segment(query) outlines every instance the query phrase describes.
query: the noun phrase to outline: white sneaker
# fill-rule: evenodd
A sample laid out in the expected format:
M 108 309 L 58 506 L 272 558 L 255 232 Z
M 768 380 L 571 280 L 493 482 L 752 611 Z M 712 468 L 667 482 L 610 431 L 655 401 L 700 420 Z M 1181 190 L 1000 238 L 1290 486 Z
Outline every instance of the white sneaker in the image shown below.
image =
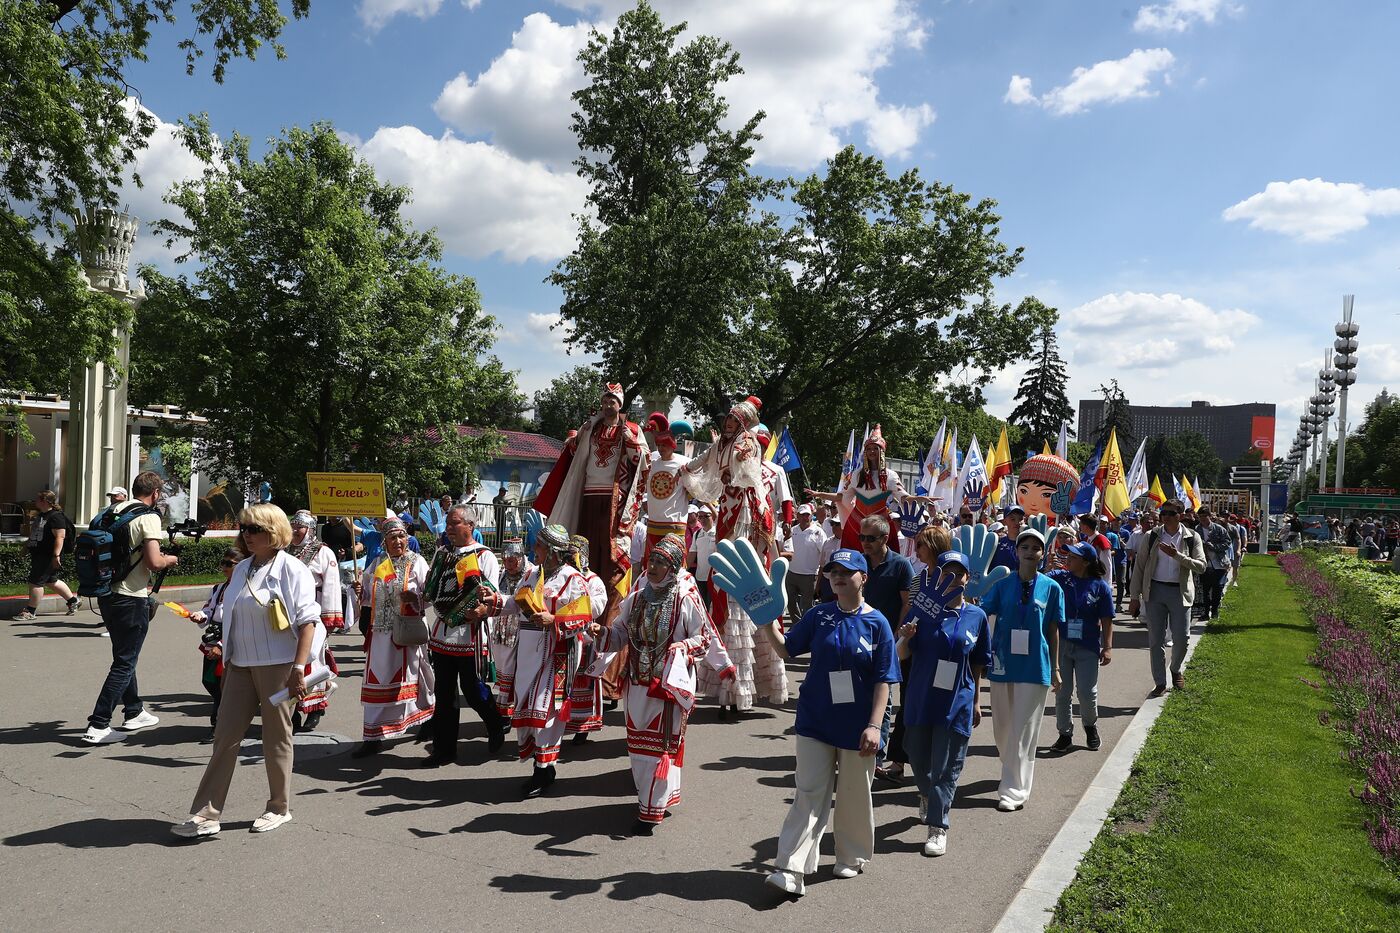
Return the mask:
M 918 808 L 919 816 L 919 821 L 922 823 L 926 821 L 927 817 L 929 801 L 927 795 L 918 795 L 919 804 Z
M 1008 798 L 1003 797 L 999 799 L 997 806 L 998 810 L 1004 812 L 1014 812 L 1024 808 L 1024 802 L 1016 802 Z
M 268 811 L 254 821 L 250 831 L 256 833 L 262 833 L 271 831 L 291 820 L 291 813 L 278 814 Z
M 159 722 L 159 718 L 150 713 L 148 710 L 143 709 L 141 713 L 134 717 L 125 719 L 122 728 L 123 730 L 129 732 L 135 731 L 155 725 Z
M 942 828 L 930 827 L 928 838 L 923 848 L 923 854 L 927 856 L 941 856 L 945 854 L 947 849 L 947 830 Z
M 111 727 L 101 728 L 90 725 L 82 737 L 82 741 L 91 745 L 108 744 L 120 741 L 125 738 L 124 734 L 116 732 Z
M 194 838 L 211 836 L 220 832 L 221 826 L 219 821 L 204 818 L 197 816 L 193 816 L 188 820 L 182 823 L 171 826 L 171 833 L 182 838 Z
M 800 896 L 805 895 L 805 880 L 803 875 L 793 872 L 778 870 L 768 875 L 765 879 L 765 883 L 785 893 Z
M 846 879 L 853 878 L 860 874 L 862 870 L 862 866 L 858 865 L 851 865 L 837 864 L 834 868 L 833 873 L 834 877 L 841 879 Z

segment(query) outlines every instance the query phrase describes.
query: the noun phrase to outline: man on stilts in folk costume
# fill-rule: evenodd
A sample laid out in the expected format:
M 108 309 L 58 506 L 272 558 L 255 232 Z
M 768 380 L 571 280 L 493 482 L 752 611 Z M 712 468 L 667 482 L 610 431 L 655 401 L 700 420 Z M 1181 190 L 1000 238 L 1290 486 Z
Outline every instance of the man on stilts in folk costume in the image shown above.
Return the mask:
M 571 711 L 566 731 L 573 734 L 573 744 L 584 744 L 590 732 L 601 730 L 603 722 L 602 684 L 600 676 L 588 672 L 598 654 L 597 646 L 586 630 L 579 634 L 581 649 L 580 662 L 571 686 Z M 590 570 L 588 562 L 589 541 L 581 535 L 573 535 L 572 546 L 569 563 L 584 575 L 590 600 L 591 622 L 599 622 L 603 617 L 607 603 L 607 589 L 601 578 Z
M 720 437 L 700 456 L 683 468 L 690 474 L 689 489 L 704 502 L 718 500 L 716 541 L 748 538 L 758 553 L 771 553 L 774 519 L 763 478 L 762 451 L 752 430 L 758 425 L 760 401 L 751 396 L 736 404 L 724 420 Z M 713 587 L 710 616 L 735 669 L 732 677 L 713 673 L 713 666 L 702 667 L 699 686 L 705 696 L 718 696 L 723 719 L 728 707 L 737 712 L 751 709 L 757 696 L 779 705 L 787 700 L 788 688 L 783 662 L 765 639 L 755 640 L 755 626 L 737 602 Z
M 630 590 L 630 549 L 632 532 L 639 505 L 632 493 L 644 484 L 649 461 L 648 449 L 640 427 L 623 416 L 623 390 L 621 384 L 606 384 L 600 402 L 600 410 L 580 427 L 576 436 L 568 440 L 532 507 L 553 522 L 589 539 L 589 565 L 608 587 L 609 602 L 603 618 L 610 619 L 619 601 Z M 603 676 L 604 697 L 614 702 L 622 696 L 621 667 L 625 659 L 621 653 Z
M 516 639 L 513 703 L 519 758 L 533 758 L 534 770 L 523 791 L 527 798 L 539 796 L 553 783 L 562 736 L 571 714 L 570 689 L 579 666 L 580 652 L 579 635 L 593 619 L 585 576 L 567 562 L 573 545 L 566 528 L 552 523 L 539 532 L 535 546 L 537 566 L 523 581 L 513 597 L 525 612 Z
M 692 576 L 684 570 L 684 547 L 682 538 L 668 535 L 652 548 L 642 585 L 622 601 L 617 617 L 608 628 L 594 622 L 590 629 L 601 650 L 612 651 L 625 642 L 630 646 L 627 670 L 626 714 L 628 751 L 639 800 L 638 832 L 648 834 L 680 800 L 685 731 L 694 698 L 697 659 L 704 656 L 714 635 Z
M 307 510 L 299 510 L 289 519 L 294 534 L 288 551 L 310 570 L 316 583 L 316 597 L 321 610 L 321 620 L 327 635 L 347 630 L 348 624 L 345 618 L 339 567 L 334 551 L 323 543 L 316 532 L 316 517 Z M 331 680 L 309 690 L 298 702 L 293 718 L 293 733 L 312 732 L 317 728 L 328 706 L 329 695 L 335 688 L 335 681 Z M 326 640 L 322 636 L 315 661 L 329 668 L 333 674 L 339 675 L 338 664 Z M 307 664 L 306 673 L 311 673 L 311 664 Z
M 645 514 L 647 535 L 640 572 L 646 568 L 646 559 L 654 545 L 668 535 L 675 535 L 685 539 L 688 503 L 689 477 L 683 468 L 690 462 L 689 458 L 676 453 L 677 445 L 666 417 L 657 411 L 648 417 L 645 428 L 653 447 L 645 482 L 633 491 L 633 496 L 642 506 L 636 510 L 641 514 Z
M 513 598 L 525 579 L 536 567 L 526 556 L 524 544 L 519 540 L 506 541 L 503 551 L 499 590 L 503 597 L 501 606 L 491 622 L 490 643 L 491 656 L 496 669 L 497 708 L 502 718 L 504 730 L 510 730 L 514 710 L 513 687 L 517 636 L 520 623 L 525 617 L 523 608 Z

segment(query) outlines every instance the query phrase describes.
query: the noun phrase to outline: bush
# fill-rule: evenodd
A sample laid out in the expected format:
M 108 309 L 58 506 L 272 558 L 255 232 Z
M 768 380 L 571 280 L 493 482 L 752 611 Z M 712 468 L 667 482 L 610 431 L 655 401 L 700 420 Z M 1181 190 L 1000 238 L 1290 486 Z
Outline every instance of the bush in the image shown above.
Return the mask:
M 218 564 L 226 549 L 232 545 L 235 539 L 226 537 L 193 539 L 185 537 L 177 537 L 173 548 L 163 542 L 163 550 L 180 555 L 180 563 L 172 572 L 181 576 L 220 575 Z M 30 566 L 29 549 L 22 543 L 0 544 L 0 584 L 26 584 Z M 62 579 L 75 586 L 77 577 L 73 554 L 69 553 L 62 557 Z

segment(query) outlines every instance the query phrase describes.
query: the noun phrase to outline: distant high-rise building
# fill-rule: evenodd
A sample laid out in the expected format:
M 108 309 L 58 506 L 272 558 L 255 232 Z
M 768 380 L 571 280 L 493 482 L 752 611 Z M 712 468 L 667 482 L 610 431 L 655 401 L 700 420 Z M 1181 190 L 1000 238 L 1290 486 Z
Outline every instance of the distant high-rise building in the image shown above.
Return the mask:
M 1135 446 L 1143 438 L 1158 435 L 1173 436 L 1190 430 L 1203 435 L 1223 462 L 1229 466 L 1251 449 L 1253 417 L 1275 417 L 1276 407 L 1271 403 L 1249 403 L 1233 405 L 1214 405 L 1205 401 L 1194 401 L 1187 407 L 1130 405 L 1135 436 L 1132 441 Z M 1079 400 L 1078 409 L 1078 438 L 1088 444 L 1104 421 L 1104 401 L 1100 399 Z M 1132 451 L 1124 451 L 1124 457 L 1132 457 Z

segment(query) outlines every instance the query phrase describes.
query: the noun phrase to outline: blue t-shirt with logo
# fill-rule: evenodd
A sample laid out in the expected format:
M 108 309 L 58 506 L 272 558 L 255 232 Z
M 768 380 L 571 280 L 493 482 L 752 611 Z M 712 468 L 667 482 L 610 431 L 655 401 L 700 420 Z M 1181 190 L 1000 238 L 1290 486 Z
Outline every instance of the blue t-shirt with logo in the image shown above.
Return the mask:
M 1014 573 L 1019 569 L 1019 561 L 1016 550 L 1016 542 L 1008 536 L 1002 536 L 996 547 L 989 569 L 1001 566 L 1006 567 Z
M 838 602 L 829 602 L 809 609 L 786 635 L 786 651 L 793 657 L 811 654 L 808 670 L 800 689 L 796 712 L 796 733 L 836 747 L 857 750 L 862 732 L 871 722 L 873 696 L 878 683 L 899 683 L 900 675 L 890 624 L 882 613 L 867 604 L 852 612 L 843 611 Z M 831 673 L 850 671 L 854 702 L 833 703 Z
M 972 667 L 989 668 L 991 663 L 990 633 L 986 613 L 979 607 L 965 604 L 960 608 L 925 614 L 916 596 L 911 619 L 917 623 L 917 630 L 909 645 L 912 649 L 909 678 L 902 689 L 906 725 L 944 728 L 964 736 L 971 736 L 973 710 L 977 700 Z M 940 667 L 945 673 L 940 678 Z
M 992 643 L 993 657 L 988 679 L 994 682 L 1033 683 L 1047 685 L 1051 684 L 1051 662 L 1048 642 L 1043 630 L 1047 620 L 1060 625 L 1064 617 L 1064 595 L 1060 586 L 1048 576 L 1038 573 L 1032 581 L 1023 581 L 1019 575 L 1004 577 L 983 599 L 981 605 L 987 615 L 996 617 Z
M 864 597 L 867 603 L 883 614 L 892 627 L 900 624 L 903 605 L 901 593 L 914 590 L 915 574 L 911 561 L 892 550 L 887 550 L 884 560 L 870 568 L 864 588 Z
M 1106 581 L 1101 578 L 1088 577 L 1080 578 L 1065 570 L 1056 570 L 1051 575 L 1063 590 L 1065 602 L 1064 618 L 1059 625 L 1059 635 L 1096 652 L 1101 651 L 1102 637 L 1102 622 L 1104 618 L 1113 619 L 1114 609 L 1112 592 Z

